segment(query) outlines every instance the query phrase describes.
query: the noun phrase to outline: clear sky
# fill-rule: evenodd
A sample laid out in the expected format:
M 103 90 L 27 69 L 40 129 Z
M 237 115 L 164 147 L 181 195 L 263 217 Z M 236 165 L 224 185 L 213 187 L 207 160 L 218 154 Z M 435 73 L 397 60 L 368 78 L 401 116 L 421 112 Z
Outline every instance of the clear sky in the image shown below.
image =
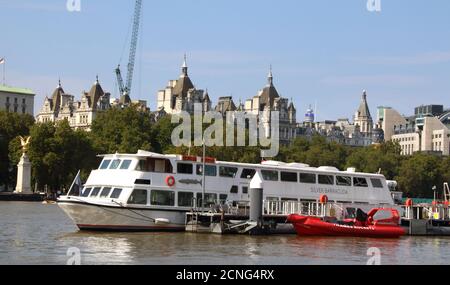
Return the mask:
M 362 91 L 366 88 L 373 117 L 379 105 L 391 106 L 405 114 L 411 114 L 417 104 L 443 104 L 450 108 L 450 0 L 381 0 L 381 13 L 369 12 L 366 7 L 367 0 L 172 0 L 156 1 L 144 0 L 144 14 L 142 36 L 140 40 L 135 74 L 133 99 L 146 99 L 154 111 L 157 90 L 164 88 L 169 80 L 178 78 L 183 56 L 187 52 L 190 75 L 197 88 L 208 90 L 215 103 L 220 96 L 233 95 L 236 102 L 255 96 L 266 83 L 269 66 L 272 63 L 276 86 L 281 96 L 294 99 L 300 121 L 308 105 L 317 103 L 319 120 L 351 117 L 357 109 Z M 35 111 L 41 107 L 44 97 L 51 94 L 60 78 L 66 92 L 80 98 L 81 91 L 90 89 L 98 73 L 103 88 L 117 96 L 114 69 L 122 57 L 122 66 L 127 64 L 129 34 L 134 1 L 81 0 L 81 12 L 70 13 L 66 9 L 66 0 L 0 0 L 0 57 L 6 57 L 7 85 L 32 88 L 37 94 Z

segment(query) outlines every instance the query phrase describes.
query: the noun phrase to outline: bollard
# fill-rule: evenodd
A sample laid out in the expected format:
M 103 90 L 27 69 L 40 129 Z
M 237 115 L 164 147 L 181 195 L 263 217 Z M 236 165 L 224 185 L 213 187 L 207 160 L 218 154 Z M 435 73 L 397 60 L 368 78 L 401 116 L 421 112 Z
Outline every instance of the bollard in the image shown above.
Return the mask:
M 263 182 L 261 177 L 259 173 L 257 171 L 250 183 L 250 221 L 256 222 L 258 223 L 258 227 L 261 227 L 263 218 Z

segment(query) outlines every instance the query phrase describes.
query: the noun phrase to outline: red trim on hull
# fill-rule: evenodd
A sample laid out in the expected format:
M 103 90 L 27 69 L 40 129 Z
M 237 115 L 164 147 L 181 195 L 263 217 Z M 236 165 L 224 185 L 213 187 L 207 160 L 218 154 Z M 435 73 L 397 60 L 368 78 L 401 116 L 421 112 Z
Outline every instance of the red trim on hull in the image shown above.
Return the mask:
M 99 231 L 137 231 L 135 232 L 142 231 L 184 231 L 186 227 L 171 227 L 149 226 L 130 226 L 124 225 L 126 226 L 116 225 L 95 225 L 77 224 L 77 226 L 80 230 Z

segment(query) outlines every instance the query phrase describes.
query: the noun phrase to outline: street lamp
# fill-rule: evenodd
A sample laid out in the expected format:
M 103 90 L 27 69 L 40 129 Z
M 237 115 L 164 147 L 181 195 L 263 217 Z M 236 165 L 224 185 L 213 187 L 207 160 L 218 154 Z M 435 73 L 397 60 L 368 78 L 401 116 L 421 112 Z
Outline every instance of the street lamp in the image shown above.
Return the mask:
M 436 191 L 437 187 L 435 186 L 433 186 L 432 189 L 434 193 L 434 201 L 436 201 Z

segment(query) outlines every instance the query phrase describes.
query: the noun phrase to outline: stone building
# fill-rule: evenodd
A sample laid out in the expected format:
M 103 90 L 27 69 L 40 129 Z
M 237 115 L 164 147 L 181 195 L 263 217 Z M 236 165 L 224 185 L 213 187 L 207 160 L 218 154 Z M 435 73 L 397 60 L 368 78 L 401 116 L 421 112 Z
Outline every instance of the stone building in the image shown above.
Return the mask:
M 267 137 L 271 136 L 270 132 L 271 128 L 271 113 L 275 111 L 279 112 L 279 133 L 280 143 L 287 144 L 296 138 L 297 131 L 296 109 L 291 99 L 291 102 L 287 99 L 280 96 L 273 82 L 273 74 L 271 69 L 268 76 L 267 85 L 255 96 L 253 98 L 246 101 L 244 107 L 244 111 L 248 113 L 257 116 L 264 126 Z
M 38 122 L 55 122 L 63 120 L 67 120 L 72 128 L 90 131 L 92 123 L 98 112 L 111 108 L 111 99 L 110 93 L 105 93 L 102 88 L 97 77 L 97 79 L 94 83 L 89 92 L 82 92 L 80 101 L 75 101 L 74 96 L 65 92 L 60 81 L 58 84 L 51 97 L 47 97 L 44 99 L 44 103 L 39 113 L 36 118 Z
M 429 105 L 415 108 L 415 115 L 407 117 L 401 115 L 395 110 L 388 107 L 379 107 L 379 122 L 383 129 L 385 134 L 385 140 L 397 142 L 400 146 L 402 155 L 411 155 L 417 152 L 425 152 L 448 156 L 450 153 L 450 131 L 448 121 L 450 115 L 450 111 L 445 111 L 442 105 Z
M 170 80 L 165 89 L 158 91 L 157 98 L 157 111 L 163 111 L 168 114 L 176 114 L 185 111 L 191 114 L 194 114 L 194 104 L 201 103 L 202 105 L 203 112 L 207 112 L 211 110 L 211 101 L 208 93 L 203 90 L 196 89 L 189 76 L 187 63 L 185 58 L 182 66 L 180 78 L 176 80 Z
M 24 114 L 28 114 L 33 116 L 34 110 L 34 99 L 35 95 L 33 91 L 29 89 L 11 87 L 3 85 L 0 85 L 0 110 L 4 110 L 4 111 Z

